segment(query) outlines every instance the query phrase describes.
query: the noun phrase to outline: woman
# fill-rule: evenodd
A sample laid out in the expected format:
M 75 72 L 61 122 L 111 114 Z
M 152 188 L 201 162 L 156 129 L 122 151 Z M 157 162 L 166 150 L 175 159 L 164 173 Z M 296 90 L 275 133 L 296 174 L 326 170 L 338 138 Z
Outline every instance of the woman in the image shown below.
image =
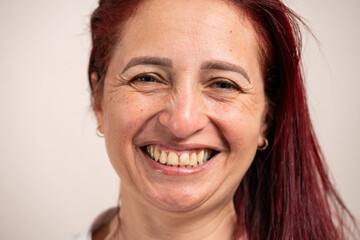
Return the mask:
M 104 136 L 110 161 L 121 180 L 121 208 L 106 213 L 100 217 L 86 239 L 119 239 L 331 239 L 346 239 L 344 216 L 351 216 L 329 181 L 321 153 L 310 122 L 301 72 L 301 40 L 298 25 L 299 18 L 280 1 L 200 0 L 136 1 L 102 0 L 92 16 L 91 23 L 93 47 L 90 59 L 89 76 L 92 92 L 93 108 L 97 118 L 99 134 Z

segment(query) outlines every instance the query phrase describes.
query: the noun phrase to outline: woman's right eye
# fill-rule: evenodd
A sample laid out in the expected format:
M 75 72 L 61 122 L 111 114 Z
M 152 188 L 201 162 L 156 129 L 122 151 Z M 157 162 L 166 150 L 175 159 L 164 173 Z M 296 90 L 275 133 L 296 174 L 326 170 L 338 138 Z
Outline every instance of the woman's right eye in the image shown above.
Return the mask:
M 132 82 L 136 81 L 143 82 L 156 82 L 157 80 L 156 78 L 150 75 L 139 75 L 141 76 L 136 76 L 136 77 L 132 79 Z
M 133 77 L 128 83 L 130 86 L 139 91 L 152 93 L 164 90 L 164 89 L 169 87 L 169 82 L 164 78 L 160 75 L 155 73 L 142 73 Z

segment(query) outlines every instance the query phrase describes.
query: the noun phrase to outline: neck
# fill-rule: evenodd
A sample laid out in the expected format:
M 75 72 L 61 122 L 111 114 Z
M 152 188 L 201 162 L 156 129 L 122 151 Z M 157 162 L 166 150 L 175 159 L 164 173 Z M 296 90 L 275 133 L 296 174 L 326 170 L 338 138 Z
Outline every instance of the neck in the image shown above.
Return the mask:
M 151 205 L 145 204 L 143 199 L 139 200 L 138 198 L 132 196 L 131 193 L 127 192 L 125 187 L 121 188 L 121 202 L 119 235 L 121 240 L 140 239 L 169 239 L 178 240 L 183 239 L 192 240 L 213 239 L 232 240 L 236 224 L 236 215 L 232 201 L 210 209 L 203 210 L 197 209 L 186 212 L 169 212 Z

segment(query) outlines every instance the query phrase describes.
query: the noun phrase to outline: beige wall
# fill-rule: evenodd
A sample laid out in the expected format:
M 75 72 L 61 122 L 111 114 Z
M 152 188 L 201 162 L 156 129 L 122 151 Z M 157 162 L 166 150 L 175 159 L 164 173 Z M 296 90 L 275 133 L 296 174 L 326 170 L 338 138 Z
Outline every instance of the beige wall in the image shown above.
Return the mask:
M 87 61 L 89 50 L 88 20 L 90 12 L 96 5 L 96 0 L 14 0 L 8 1 L 0 0 L 0 114 L 0 239 L 22 240 L 27 239 L 48 240 L 65 239 L 75 233 L 84 230 L 95 216 L 104 209 L 116 203 L 119 182 L 108 161 L 102 139 L 98 139 L 95 134 L 95 120 L 90 110 L 86 75 Z M 308 20 L 315 34 L 321 43 L 322 53 L 311 38 L 307 38 L 305 61 L 305 72 L 308 78 L 308 92 L 313 120 L 321 143 L 338 187 L 345 200 L 356 216 L 360 219 L 360 173 L 360 158 L 357 151 L 360 147 L 360 79 L 359 75 L 360 63 L 360 14 L 360 2 L 356 0 L 292 0 L 288 2 Z

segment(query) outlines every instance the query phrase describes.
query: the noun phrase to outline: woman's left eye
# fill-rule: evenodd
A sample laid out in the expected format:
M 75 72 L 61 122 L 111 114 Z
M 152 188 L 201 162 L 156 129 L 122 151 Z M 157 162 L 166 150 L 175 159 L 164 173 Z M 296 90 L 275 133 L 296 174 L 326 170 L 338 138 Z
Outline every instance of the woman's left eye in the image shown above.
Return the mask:
M 233 85 L 230 84 L 225 82 L 218 82 L 214 84 L 216 86 L 214 87 L 225 89 L 229 89 L 233 88 Z
M 240 89 L 236 84 L 231 81 L 227 80 L 221 80 L 211 83 L 209 87 L 214 88 L 225 90 L 232 91 L 230 90 L 235 90 L 239 91 Z

